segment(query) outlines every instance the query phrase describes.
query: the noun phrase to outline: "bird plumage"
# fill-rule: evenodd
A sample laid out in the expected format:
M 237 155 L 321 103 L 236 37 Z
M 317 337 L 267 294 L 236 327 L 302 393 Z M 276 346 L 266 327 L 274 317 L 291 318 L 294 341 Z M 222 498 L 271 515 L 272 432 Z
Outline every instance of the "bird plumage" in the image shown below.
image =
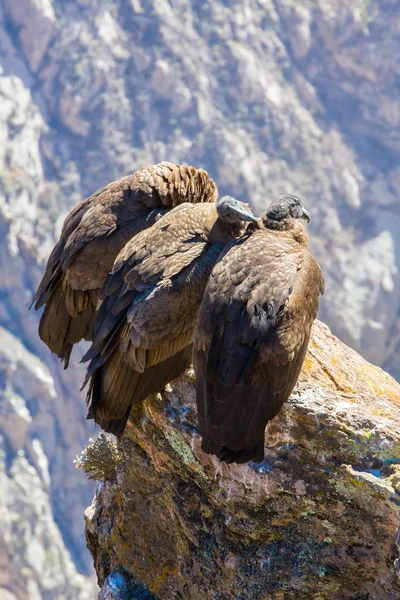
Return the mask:
M 264 433 L 267 422 L 275 417 L 290 394 L 297 380 L 306 352 L 312 324 L 317 314 L 319 294 L 323 292 L 323 280 L 319 266 L 307 249 L 307 237 L 303 227 L 292 216 L 276 209 L 276 204 L 270 214 L 266 213 L 261 218 L 263 226 L 245 239 L 234 240 L 228 244 L 213 270 L 201 304 L 195 331 L 193 360 L 196 376 L 196 391 L 199 426 L 203 450 L 216 454 L 226 462 L 262 461 L 264 456 Z M 307 212 L 301 213 L 296 207 L 295 217 L 310 219 Z
M 242 207 L 231 206 L 229 223 L 219 216 L 228 208 L 229 200 L 222 199 L 216 204 L 182 204 L 164 216 L 149 229 L 140 233 L 127 243 L 118 255 L 110 272 L 103 284 L 99 296 L 102 302 L 95 322 L 93 343 L 83 360 L 89 361 L 87 381 L 89 381 L 88 401 L 89 405 L 89 418 L 93 418 L 107 431 L 122 436 L 131 406 L 141 401 L 150 394 L 161 390 L 167 383 L 180 374 L 190 365 L 193 333 L 201 299 L 211 271 L 225 245 L 244 231 L 243 220 L 257 220 Z M 236 223 L 232 216 L 236 209 Z
M 49 258 L 45 273 L 33 300 L 36 310 L 45 305 L 39 328 L 39 335 L 54 353 L 62 359 L 67 367 L 73 345 L 82 339 L 91 340 L 99 289 L 115 258 L 127 241 L 144 229 L 148 228 L 169 210 L 183 203 L 215 202 L 218 196 L 216 185 L 206 172 L 189 166 L 164 162 L 159 164 L 145 167 L 102 188 L 76 206 L 66 218 L 60 237 Z

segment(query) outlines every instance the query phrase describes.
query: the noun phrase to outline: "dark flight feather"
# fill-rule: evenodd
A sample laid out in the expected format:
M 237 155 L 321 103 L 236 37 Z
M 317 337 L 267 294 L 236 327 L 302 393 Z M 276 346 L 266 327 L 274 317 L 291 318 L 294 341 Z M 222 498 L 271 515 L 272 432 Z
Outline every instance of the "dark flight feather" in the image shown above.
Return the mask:
M 160 391 L 167 383 L 181 374 L 191 363 L 193 333 L 202 296 L 212 269 L 225 245 L 244 231 L 242 204 L 239 209 L 237 222 L 233 223 L 234 215 L 229 211 L 229 224 L 220 218 L 217 204 L 184 204 L 171 211 L 147 230 L 140 233 L 121 250 L 103 284 L 99 296 L 102 300 L 95 323 L 93 344 L 83 360 L 88 362 L 88 390 L 89 418 L 93 418 L 104 429 L 121 437 L 125 427 L 131 406 L 142 401 L 150 394 Z
M 171 209 L 183 203 L 215 202 L 217 198 L 217 187 L 205 171 L 188 166 L 164 162 L 157 165 L 149 166 L 109 184 L 76 206 L 66 218 L 60 237 L 49 258 L 45 273 L 33 300 L 36 310 L 45 306 L 39 328 L 39 335 L 54 353 L 62 359 L 67 367 L 73 345 L 82 339 L 91 340 L 99 290 L 118 253 L 127 242 L 141 231 L 152 226 L 158 219 Z M 115 285 L 111 277 L 110 286 Z
M 276 221 L 269 228 L 268 219 L 264 214 L 264 227 L 256 231 L 244 241 L 233 240 L 227 247 L 214 268 L 202 301 L 195 330 L 193 360 L 196 376 L 196 391 L 199 426 L 203 451 L 217 455 L 222 461 L 242 463 L 250 461 L 261 462 L 264 456 L 264 433 L 267 423 L 276 416 L 289 396 L 298 378 L 307 348 L 312 324 L 317 314 L 319 293 L 323 293 L 323 279 L 318 265 L 306 248 L 307 237 L 302 226 L 292 218 L 282 218 L 281 228 Z M 301 212 L 302 207 L 296 204 L 297 213 L 309 217 L 307 211 Z

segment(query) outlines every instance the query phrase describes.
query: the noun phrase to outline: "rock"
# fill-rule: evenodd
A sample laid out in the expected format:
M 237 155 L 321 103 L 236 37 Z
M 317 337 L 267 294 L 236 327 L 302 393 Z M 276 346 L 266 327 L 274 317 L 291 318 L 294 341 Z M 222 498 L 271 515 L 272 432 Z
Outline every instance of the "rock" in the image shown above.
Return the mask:
M 0 446 L 2 450 L 0 460 L 0 549 L 0 597 L 6 599 L 7 595 L 2 596 L 1 587 L 5 587 L 10 592 L 10 600 L 14 597 L 9 590 L 19 599 L 41 600 L 47 598 L 56 598 L 62 600 L 92 600 L 95 587 L 90 579 L 79 574 L 64 543 L 58 525 L 55 521 L 49 497 L 48 476 L 43 478 L 40 471 L 35 467 L 28 449 L 22 450 L 15 454 L 6 452 L 8 445 L 0 432 Z
M 77 440 L 68 440 L 63 419 L 54 406 L 59 396 L 59 388 L 48 366 L 36 356 L 29 352 L 21 341 L 4 328 L 0 327 L 0 524 L 0 583 L 16 594 L 18 599 L 28 597 L 33 600 L 40 600 L 52 597 L 68 600 L 88 600 L 93 597 L 95 587 L 86 567 L 86 576 L 79 574 L 73 559 L 84 564 L 85 556 L 84 549 L 80 543 L 81 523 L 79 515 L 78 488 L 81 482 L 73 468 L 71 452 Z M 64 415 L 68 414 L 75 402 L 64 395 Z M 82 499 L 88 495 L 84 481 L 79 489 Z M 60 533 L 68 520 L 68 535 Z M 57 513 L 53 508 L 53 502 L 59 507 Z M 70 543 L 67 549 L 66 540 Z
M 45 261 L 53 245 L 68 203 L 74 204 L 74 183 L 67 183 L 71 194 L 67 199 L 58 181 L 45 174 L 50 163 L 43 157 L 41 141 L 48 131 L 46 106 L 35 91 L 37 84 L 28 69 L 29 61 L 25 62 L 17 40 L 12 38 L 11 15 L 4 16 L 4 10 L 10 9 L 15 18 L 21 19 L 21 47 L 28 52 L 30 47 L 25 44 L 28 35 L 33 61 L 41 61 L 39 54 L 44 49 L 45 37 L 32 9 L 50 14 L 51 2 L 30 2 L 19 3 L 4 2 L 0 8 L 0 51 L 2 67 L 0 71 L 0 293 L 0 530 L 0 598 L 7 597 L 2 588 L 19 600 L 46 600 L 50 598 L 81 600 L 93 598 L 96 588 L 84 539 L 81 515 L 93 493 L 92 484 L 73 466 L 73 459 L 87 440 L 92 428 L 85 422 L 85 403 L 78 390 L 84 373 L 82 368 L 74 366 L 70 374 L 66 374 L 39 339 L 37 333 L 39 314 L 28 310 L 34 290 L 40 279 Z M 37 46 L 38 55 L 31 48 Z
M 46 513 L 62 536 L 57 538 L 54 569 L 64 573 L 63 553 L 68 552 L 78 573 L 88 576 L 91 560 L 85 546 L 80 515 L 92 496 L 91 484 L 72 464 L 92 432 L 85 420 L 84 398 L 78 391 L 84 375 L 77 350 L 69 370 L 65 373 L 37 337 L 38 314 L 27 310 L 65 216 L 75 203 L 106 183 L 148 163 L 166 160 L 188 162 L 210 170 L 222 194 L 233 192 L 260 212 L 275 194 L 291 191 L 303 197 L 313 215 L 310 231 L 313 250 L 323 268 L 327 284 L 320 315 L 342 339 L 400 378 L 400 288 L 399 133 L 398 62 L 399 0 L 381 2 L 325 0 L 311 2 L 259 0 L 173 0 L 141 0 L 97 2 L 90 0 L 4 0 L 0 5 L 0 327 L 7 344 L 0 352 L 1 450 L 12 465 L 21 450 L 37 476 L 29 481 L 40 484 L 47 499 Z M 41 588 L 39 578 L 32 569 L 20 588 L 17 575 L 4 587 L 18 597 L 36 598 L 51 593 Z M 31 518 L 11 481 L 12 497 L 22 520 Z M 33 370 L 37 365 L 51 378 L 55 397 Z M 9 548 L 24 546 L 26 538 L 11 535 Z M 7 553 L 0 574 L 7 579 L 11 568 Z M 71 598 L 80 594 L 79 586 L 71 588 Z M 6 468 L 3 476 L 13 479 Z
M 26 87 L 24 95 L 14 84 L 13 101 L 23 97 L 27 102 L 26 113 L 39 108 L 44 123 L 39 135 L 45 179 L 55 179 L 71 204 L 109 181 L 148 163 L 161 160 L 184 161 L 206 167 L 215 177 L 222 193 L 234 193 L 261 211 L 274 194 L 291 191 L 305 198 L 312 212 L 313 250 L 324 268 L 327 284 L 322 315 L 336 334 L 366 356 L 400 377 L 400 294 L 400 263 L 398 173 L 400 101 L 395 92 L 400 69 L 395 58 L 398 34 L 397 1 L 380 3 L 357 0 L 351 3 L 322 0 L 306 4 L 291 0 L 248 0 L 245 5 L 239 2 L 134 0 L 120 5 L 114 0 L 107 3 L 79 0 L 63 3 L 50 0 L 5 0 L 2 53 L 7 65 L 2 79 L 22 77 Z M 11 114 L 13 154 L 34 161 L 37 156 L 26 156 L 36 143 L 21 144 L 28 131 L 18 132 Z M 383 261 L 372 253 L 384 238 L 388 252 Z M 46 228 L 48 215 L 37 214 L 39 229 Z M 7 94 L 1 109 L 8 114 L 11 100 Z M 19 196 L 20 207 L 27 205 L 26 193 Z M 71 190 L 70 171 L 77 178 Z M 4 40 L 10 30 L 12 39 Z
M 30 68 L 34 73 L 38 70 L 45 54 L 52 39 L 57 33 L 56 19 L 52 3 L 52 0 L 18 0 L 18 3 L 11 0 L 4 0 L 4 5 L 6 9 L 10 14 L 14 22 L 18 23 L 19 29 L 18 35 L 26 58 Z
M 4 588 L 0 588 L 0 596 L 2 599 L 3 600 L 19 600 L 14 595 Z
M 399 565 L 395 541 L 400 501 L 400 385 L 380 369 L 371 365 L 333 336 L 325 325 L 316 321 L 309 350 L 298 385 L 282 412 L 268 425 L 266 437 L 266 459 L 259 465 L 224 465 L 201 451 L 196 426 L 193 372 L 189 371 L 166 391 L 137 408 L 119 448 L 125 463 L 115 463 L 114 476 L 99 485 L 91 507 L 86 510 L 86 532 L 103 598 L 120 597 L 107 594 L 116 573 L 123 573 L 123 586 L 142 584 L 161 600 L 175 598 L 197 600 L 243 598 L 274 600 L 346 599 L 395 600 L 400 597 Z
M 108 576 L 99 595 L 99 600 L 158 600 L 144 588 L 134 582 L 131 578 L 121 571 L 115 571 Z

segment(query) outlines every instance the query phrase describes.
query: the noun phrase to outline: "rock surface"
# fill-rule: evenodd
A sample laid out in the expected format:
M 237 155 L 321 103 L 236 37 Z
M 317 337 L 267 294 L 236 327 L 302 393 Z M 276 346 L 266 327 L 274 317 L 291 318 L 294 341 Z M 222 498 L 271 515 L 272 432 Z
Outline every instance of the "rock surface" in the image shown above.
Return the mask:
M 0 578 L 0 587 L 14 593 L 16 600 L 38 600 L 52 598 L 63 600 L 92 600 L 96 588 L 92 579 L 79 573 L 77 568 L 89 575 L 84 545 L 80 543 L 82 523 L 79 512 L 82 504 L 90 500 L 90 488 L 79 485 L 82 480 L 74 471 L 72 459 L 86 439 L 83 426 L 79 429 L 75 423 L 74 437 L 69 434 L 75 419 L 76 401 L 63 390 L 46 364 L 31 352 L 12 334 L 0 326 Z M 64 404 L 56 406 L 60 394 Z M 8 598 L 5 594 L 0 590 L 0 598 Z
M 208 168 L 224 193 L 233 192 L 260 210 L 277 192 L 294 191 L 306 199 L 313 216 L 313 245 L 327 277 L 327 292 L 323 305 L 323 317 L 343 340 L 400 378 L 400 201 L 400 137 L 397 133 L 400 120 L 399 68 L 397 57 L 400 0 L 369 1 L 319 0 L 312 2 L 261 0 L 148 0 L 112 1 L 3 0 L 3 50 L 7 63 L 2 79 L 16 91 L 6 98 L 2 111 L 10 127 L 13 156 L 19 148 L 19 167 L 41 163 L 42 177 L 61 186 L 52 197 L 53 207 L 59 211 L 62 203 L 54 196 L 65 195 L 65 207 L 103 184 L 148 163 L 166 159 L 191 163 Z M 29 114 L 35 113 L 35 127 L 20 133 Z M 11 108 L 21 94 L 23 105 L 16 120 Z M 48 224 L 49 215 L 35 214 L 40 230 Z M 40 139 L 40 149 L 32 148 L 27 139 Z
M 0 7 L 0 318 L 2 344 L 0 348 L 1 451 L 6 458 L 1 471 L 9 497 L 2 496 L 1 517 L 7 525 L 17 517 L 31 529 L 29 535 L 20 537 L 18 528 L 9 529 L 8 551 L 0 556 L 0 596 L 11 594 L 19 599 L 61 597 L 67 581 L 72 580 L 69 598 L 82 598 L 92 563 L 84 542 L 81 515 L 94 489 L 71 463 L 92 432 L 85 421 L 85 404 L 79 390 L 84 371 L 76 366 L 64 373 L 37 336 L 38 315 L 26 311 L 64 217 L 75 203 L 105 183 L 146 164 L 166 159 L 191 163 L 208 169 L 223 193 L 233 193 L 259 210 L 277 193 L 290 190 L 305 198 L 313 216 L 311 227 L 313 249 L 324 270 L 328 286 L 320 314 L 345 341 L 400 378 L 400 142 L 398 124 L 400 117 L 398 42 L 400 1 L 338 0 L 217 0 L 3 0 Z M 41 570 L 31 568 L 28 558 L 31 541 L 46 549 L 51 544 L 58 584 L 49 582 L 45 561 Z M 54 547 L 33 524 L 38 517 L 27 501 L 40 493 Z M 15 483 L 14 464 L 30 484 L 25 490 Z M 21 565 L 12 560 L 13 553 L 27 570 L 20 581 L 17 576 Z M 75 366 L 79 360 L 79 350 L 73 357 Z
M 119 448 L 126 461 L 115 468 L 114 478 L 99 485 L 93 504 L 86 512 L 87 539 L 101 586 L 107 578 L 103 594 L 118 584 L 122 598 L 125 588 L 140 583 L 161 600 L 175 598 L 196 600 L 261 599 L 397 600 L 400 596 L 399 541 L 395 544 L 400 498 L 400 387 L 389 375 L 371 365 L 335 338 L 326 326 L 317 321 L 299 384 L 281 413 L 267 428 L 265 461 L 259 465 L 226 465 L 202 452 L 195 426 L 193 373 L 189 372 L 174 383 L 170 390 L 139 407 Z
M 3 9 L 11 8 L 14 18 L 29 19 L 20 32 L 31 51 L 33 45 L 42 43 L 45 53 L 45 22 L 36 26 L 31 19 L 47 6 L 45 1 L 29 6 L 30 2 L 4 2 L 0 9 L 0 352 L 0 597 L 20 600 L 90 600 L 97 593 L 92 566 L 83 535 L 82 513 L 93 495 L 93 484 L 75 469 L 73 462 L 93 429 L 85 422 L 85 405 L 79 391 L 84 369 L 73 366 L 71 373 L 65 373 L 37 336 L 38 315 L 28 311 L 33 291 L 41 276 L 44 261 L 51 249 L 65 210 L 79 198 L 73 195 L 73 185 L 64 185 L 61 173 L 56 179 L 49 176 L 41 145 L 49 130 L 47 123 L 49 116 L 37 91 L 37 85 L 17 47 L 15 32 L 10 29 L 9 17 Z M 39 54 L 32 53 L 32 64 L 39 61 Z

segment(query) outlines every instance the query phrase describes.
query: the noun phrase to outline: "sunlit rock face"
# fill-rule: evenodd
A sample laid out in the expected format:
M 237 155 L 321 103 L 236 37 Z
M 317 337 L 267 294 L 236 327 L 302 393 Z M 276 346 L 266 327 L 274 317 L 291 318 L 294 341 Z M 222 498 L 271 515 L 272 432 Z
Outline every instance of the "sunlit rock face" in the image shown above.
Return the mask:
M 308 600 L 315 597 L 339 600 L 366 598 L 373 600 L 395 600 L 400 597 L 400 573 L 396 543 L 400 497 L 400 386 L 387 374 L 370 364 L 335 338 L 326 326 L 318 322 L 314 325 L 312 340 L 299 383 L 284 409 L 266 428 L 266 459 L 259 465 L 226 465 L 201 451 L 196 425 L 193 373 L 189 371 L 172 385 L 170 390 L 145 402 L 133 415 L 127 432 L 119 448 L 124 460 L 98 489 L 92 504 L 86 513 L 87 540 L 104 595 L 119 584 L 121 591 L 140 584 L 161 600 L 173 598 L 208 599 L 255 598 Z
M 244 3 L 207 0 L 106 2 L 25 0 L 18 3 L 8 0 L 3 3 L 3 55 L 8 64 L 2 75 L 8 99 L 2 103 L 3 118 L 12 128 L 10 143 L 23 171 L 36 164 L 44 173 L 43 179 L 59 182 L 62 192 L 50 194 L 55 212 L 109 181 L 144 164 L 167 159 L 207 167 L 224 193 L 234 193 L 260 210 L 278 193 L 292 191 L 304 198 L 312 214 L 313 247 L 326 272 L 327 292 L 323 304 L 323 316 L 337 334 L 372 360 L 400 376 L 399 276 L 400 254 L 400 180 L 398 123 L 400 119 L 396 50 L 398 1 L 370 2 L 319 1 L 307 4 L 294 1 L 248 0 Z M 36 112 L 35 125 L 19 136 L 27 115 Z M 10 108 L 13 102 L 22 103 L 18 119 Z M 50 217 L 38 214 L 40 231 Z M 10 175 L 16 171 L 7 165 Z M 35 143 L 40 142 L 39 155 Z
M 65 209 L 79 198 L 74 195 L 74 184 L 67 189 L 63 185 L 61 172 L 50 175 L 42 145 L 49 132 L 48 123 L 51 119 L 30 68 L 37 68 L 41 53 L 46 52 L 45 31 L 31 22 L 25 27 L 23 23 L 46 8 L 46 3 L 5 3 L 0 10 L 0 332 L 0 591 L 0 598 L 40 600 L 90 600 L 96 593 L 90 557 L 87 551 L 83 534 L 82 513 L 93 493 L 93 486 L 74 467 L 73 460 L 87 440 L 91 428 L 85 423 L 85 406 L 79 389 L 84 369 L 74 366 L 69 373 L 64 373 L 37 336 L 38 316 L 28 311 L 34 289 L 40 279 L 45 260 L 52 247 Z M 21 46 L 10 20 L 13 15 L 21 19 Z M 32 63 L 21 53 L 25 43 L 31 52 Z
M 2 450 L 7 459 L 3 474 L 12 482 L 11 467 L 17 459 L 36 473 L 31 482 L 43 482 L 48 516 L 53 521 L 62 557 L 69 556 L 75 573 L 87 577 L 92 563 L 86 549 L 80 517 L 94 489 L 71 463 L 92 432 L 85 422 L 84 400 L 79 391 L 84 369 L 73 365 L 65 374 L 37 337 L 38 314 L 26 311 L 66 214 L 78 201 L 107 182 L 144 165 L 166 159 L 207 168 L 223 193 L 233 194 L 260 210 L 279 192 L 292 192 L 301 196 L 312 215 L 311 245 L 323 268 L 327 284 L 320 315 L 343 340 L 400 378 L 400 300 L 399 287 L 400 221 L 399 110 L 397 45 L 399 0 L 372 2 L 268 0 L 175 0 L 107 0 L 3 0 L 0 9 L 0 319 L 4 344 L 1 351 Z M 28 591 L 28 580 L 6 579 L 8 593 L 42 598 L 51 593 L 39 586 L 40 574 L 31 575 L 39 592 Z M 28 542 L 10 532 L 12 543 L 22 549 Z M 54 561 L 55 569 L 64 573 L 64 557 Z M 15 514 L 29 521 L 21 503 Z M 0 571 L 10 572 L 9 554 Z M 79 584 L 68 597 L 80 597 Z M 61 598 L 61 586 L 52 595 Z M 80 354 L 74 350 L 76 366 Z M 9 507 L 3 517 L 10 520 Z
M 79 430 L 76 424 L 73 437 L 70 429 L 75 419 L 76 401 L 61 385 L 47 364 L 27 349 L 18 338 L 4 328 L 0 327 L 0 536 L 0 598 L 7 598 L 6 591 L 15 594 L 12 598 L 37 600 L 49 598 L 92 600 L 95 591 L 84 546 L 81 540 L 81 523 L 80 506 L 90 498 L 90 489 L 80 486 L 81 479 L 75 471 L 72 459 L 85 439 L 83 428 Z M 61 396 L 63 404 L 57 404 Z

